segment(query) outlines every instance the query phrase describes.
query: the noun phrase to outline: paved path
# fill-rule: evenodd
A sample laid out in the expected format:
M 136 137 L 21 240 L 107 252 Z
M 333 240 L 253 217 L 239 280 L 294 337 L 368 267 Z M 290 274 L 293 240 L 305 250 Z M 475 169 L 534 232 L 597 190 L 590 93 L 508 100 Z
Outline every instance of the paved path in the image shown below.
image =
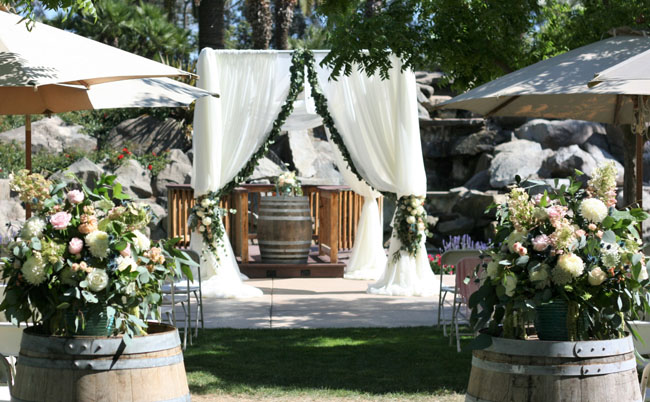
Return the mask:
M 340 327 L 381 327 L 430 326 L 436 323 L 438 297 L 404 297 L 371 295 L 366 293 L 367 285 L 373 281 L 348 280 L 337 278 L 294 278 L 290 279 L 255 279 L 245 282 L 263 290 L 264 294 L 261 298 L 243 299 L 222 299 L 204 298 L 205 324 L 207 328 L 317 328 Z

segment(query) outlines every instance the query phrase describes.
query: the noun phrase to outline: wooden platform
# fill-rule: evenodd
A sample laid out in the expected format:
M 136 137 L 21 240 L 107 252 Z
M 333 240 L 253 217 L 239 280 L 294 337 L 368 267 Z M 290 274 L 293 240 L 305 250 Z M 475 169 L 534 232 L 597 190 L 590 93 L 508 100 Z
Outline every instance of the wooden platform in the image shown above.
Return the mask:
M 346 263 L 349 258 L 349 250 L 339 252 L 339 260 L 335 263 L 331 263 L 327 255 L 318 256 L 318 246 L 312 246 L 310 252 L 307 264 L 272 264 L 262 263 L 259 248 L 256 244 L 249 244 L 249 248 L 250 256 L 252 261 L 244 264 L 238 260 L 240 271 L 250 278 L 267 278 L 271 277 L 280 278 L 293 278 L 302 277 L 325 278 L 342 278 L 343 276 Z

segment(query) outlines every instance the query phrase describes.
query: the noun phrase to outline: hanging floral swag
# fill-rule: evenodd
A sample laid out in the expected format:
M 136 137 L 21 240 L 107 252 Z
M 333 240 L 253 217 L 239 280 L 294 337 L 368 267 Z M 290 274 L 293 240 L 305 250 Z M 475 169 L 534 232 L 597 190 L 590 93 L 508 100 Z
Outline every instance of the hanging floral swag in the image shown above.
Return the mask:
M 427 214 L 423 206 L 425 197 L 419 196 L 411 195 L 405 196 L 399 198 L 394 220 L 394 235 L 401 241 L 402 245 L 399 251 L 392 256 L 396 261 L 400 255 L 400 251 L 406 251 L 410 256 L 415 256 L 420 248 L 421 242 L 425 237 L 432 236 L 428 229 L 427 218 Z
M 192 209 L 188 221 L 188 225 L 191 231 L 197 231 L 202 234 L 204 246 L 202 252 L 210 251 L 219 262 L 217 247 L 223 247 L 223 243 L 221 240 L 225 234 L 225 229 L 222 220 L 227 213 L 236 213 L 236 210 L 232 209 L 228 210 L 219 206 L 219 198 L 216 191 L 201 196 L 196 199 L 196 204 Z

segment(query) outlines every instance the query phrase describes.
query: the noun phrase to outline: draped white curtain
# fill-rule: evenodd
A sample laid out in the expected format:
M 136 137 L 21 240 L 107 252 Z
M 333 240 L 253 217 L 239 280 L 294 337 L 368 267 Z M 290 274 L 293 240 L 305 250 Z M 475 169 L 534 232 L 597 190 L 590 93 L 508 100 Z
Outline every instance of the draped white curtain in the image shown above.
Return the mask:
M 398 197 L 409 195 L 426 196 L 426 178 L 422 155 L 417 113 L 415 76 L 411 70 L 401 71 L 402 64 L 398 58 L 393 56 L 389 80 L 382 80 L 379 75 L 368 76 L 357 68 L 348 77 L 340 77 L 335 81 L 326 81 L 329 76 L 329 70 L 318 66 L 319 81 L 327 98 L 329 111 L 358 171 L 377 190 L 396 193 Z M 401 243 L 393 230 L 388 253 L 388 262 L 381 278 L 367 289 L 369 293 L 389 295 L 428 296 L 438 292 L 434 275 L 429 265 L 423 238 L 419 253 L 414 256 L 400 250 Z M 397 251 L 399 257 L 393 258 Z
M 220 98 L 206 97 L 199 100 L 195 106 L 193 147 L 194 157 L 192 183 L 196 196 L 219 190 L 229 182 L 249 160 L 255 151 L 262 145 L 279 113 L 288 93 L 290 83 L 289 68 L 291 64 L 291 55 L 265 51 L 254 52 L 217 51 L 210 49 L 202 49 L 197 67 L 199 78 L 197 85 L 201 88 L 220 94 Z M 203 294 L 208 297 L 232 297 L 241 298 L 262 296 L 261 290 L 243 283 L 229 240 L 226 235 L 223 240 L 224 246 L 219 252 L 219 262 L 209 253 L 204 254 L 208 259 L 201 262 L 201 271 L 208 279 L 203 282 Z M 190 247 L 199 252 L 204 246 L 201 234 L 193 233 Z

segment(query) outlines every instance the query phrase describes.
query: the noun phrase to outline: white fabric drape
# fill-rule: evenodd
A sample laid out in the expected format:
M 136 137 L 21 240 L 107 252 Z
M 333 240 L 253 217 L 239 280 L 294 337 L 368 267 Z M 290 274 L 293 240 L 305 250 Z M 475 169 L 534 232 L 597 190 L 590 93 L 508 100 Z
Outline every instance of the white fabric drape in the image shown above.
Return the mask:
M 349 76 L 340 77 L 335 81 L 326 81 L 329 75 L 328 70 L 318 66 L 319 81 L 327 98 L 329 110 L 357 169 L 364 178 L 376 189 L 395 193 L 400 197 L 407 195 L 425 196 L 426 192 L 426 178 L 422 155 L 417 113 L 415 76 L 411 70 L 401 71 L 402 64 L 398 58 L 393 56 L 389 80 L 382 80 L 378 75 L 370 76 L 355 68 Z M 427 258 L 424 238 L 416 257 L 400 251 L 397 260 L 392 257 L 401 248 L 401 242 L 393 235 L 389 249 L 388 262 L 380 279 L 368 288 L 369 294 L 430 296 L 439 291 Z
M 195 108 L 193 148 L 194 154 L 192 185 L 197 196 L 213 191 L 217 191 L 228 183 L 248 161 L 256 150 L 262 145 L 280 111 L 287 96 L 290 82 L 289 67 L 291 62 L 290 55 L 266 51 L 239 52 L 202 49 L 197 66 L 199 77 L 198 86 L 211 92 L 220 94 L 220 98 L 208 97 L 198 100 Z M 203 294 L 208 297 L 253 297 L 262 295 L 262 291 L 243 283 L 229 240 L 226 235 L 223 240 L 225 248 L 219 251 L 220 259 L 219 264 L 212 255 L 201 262 L 201 269 L 208 279 L 203 282 Z M 195 232 L 192 236 L 191 247 L 199 252 L 203 246 L 201 236 Z
M 347 165 L 338 147 L 332 147 L 335 161 L 347 185 L 356 193 L 364 197 L 364 201 L 357 226 L 355 240 L 348 263 L 345 269 L 344 279 L 376 280 L 381 277 L 387 262 L 386 253 L 383 247 L 383 229 L 376 199 L 382 195 L 366 183 L 360 181 Z M 326 130 L 329 139 L 330 135 L 329 130 Z

